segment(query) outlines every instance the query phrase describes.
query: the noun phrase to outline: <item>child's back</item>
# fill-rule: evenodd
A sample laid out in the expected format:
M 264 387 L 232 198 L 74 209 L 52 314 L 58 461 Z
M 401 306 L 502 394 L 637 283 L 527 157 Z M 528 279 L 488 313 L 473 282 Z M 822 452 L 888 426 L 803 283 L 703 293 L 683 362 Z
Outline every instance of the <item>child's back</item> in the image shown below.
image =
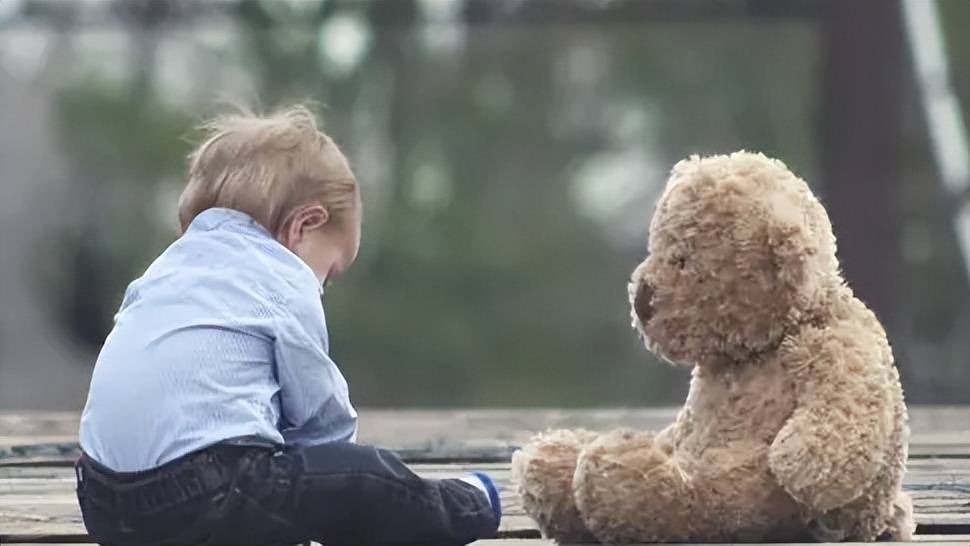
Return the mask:
M 229 438 L 253 435 L 283 444 L 282 429 L 288 429 L 289 443 L 349 440 L 355 435 L 356 414 L 349 401 L 346 382 L 327 354 L 328 344 L 318 282 L 311 269 L 245 213 L 216 207 L 199 213 L 185 234 L 173 244 L 128 288 L 114 327 L 99 356 L 80 430 L 81 446 L 88 455 L 113 470 L 129 472 L 153 468 L 185 454 Z M 295 378 L 314 388 L 308 391 L 289 383 Z M 281 392 L 285 406 L 286 423 L 281 421 Z

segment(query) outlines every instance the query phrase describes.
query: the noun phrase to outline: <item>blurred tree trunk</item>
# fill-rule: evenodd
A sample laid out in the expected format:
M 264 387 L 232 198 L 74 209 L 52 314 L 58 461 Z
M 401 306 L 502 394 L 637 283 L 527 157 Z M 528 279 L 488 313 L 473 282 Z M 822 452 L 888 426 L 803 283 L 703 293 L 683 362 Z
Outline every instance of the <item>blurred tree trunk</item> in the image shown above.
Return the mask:
M 75 216 L 76 191 L 59 158 L 51 88 L 42 83 L 47 76 L 42 69 L 37 75 L 21 78 L 7 72 L 0 65 L 0 127 L 9 128 L 0 133 L 0 295 L 0 409 L 78 409 L 84 404 L 90 371 L 86 364 L 95 358 L 89 351 L 73 342 L 42 302 L 50 294 L 44 294 L 44 282 L 36 277 L 36 265 L 50 249 L 58 228 L 67 220 Z M 64 53 L 59 35 L 51 49 L 55 53 Z
M 143 97 L 153 92 L 153 80 L 155 75 L 160 26 L 176 15 L 177 2 L 170 0 L 122 0 L 116 2 L 114 7 L 126 25 L 131 44 L 130 55 L 130 73 L 131 81 L 130 92 L 136 97 Z
M 820 116 L 822 162 L 824 173 L 824 199 L 838 238 L 840 260 L 846 277 L 858 297 L 874 311 L 887 329 L 903 375 L 910 375 L 912 371 L 905 361 L 906 347 L 901 346 L 899 311 L 894 290 L 901 285 L 902 268 L 899 239 L 900 226 L 893 221 L 894 198 L 900 183 L 900 82 L 905 80 L 906 58 L 899 5 L 893 0 L 829 0 L 823 11 L 823 42 L 826 48 L 824 56 Z

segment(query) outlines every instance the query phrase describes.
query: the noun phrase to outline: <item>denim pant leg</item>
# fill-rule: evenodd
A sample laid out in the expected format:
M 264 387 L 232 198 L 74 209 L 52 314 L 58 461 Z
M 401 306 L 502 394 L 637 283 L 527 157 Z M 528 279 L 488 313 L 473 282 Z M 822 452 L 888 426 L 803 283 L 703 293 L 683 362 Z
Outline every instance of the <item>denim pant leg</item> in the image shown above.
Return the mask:
M 287 448 L 276 456 L 276 460 L 293 466 L 298 477 L 295 513 L 299 525 L 309 531 L 312 539 L 328 546 L 442 546 L 463 545 L 478 539 L 493 537 L 499 524 L 486 497 L 476 488 L 459 480 L 427 480 L 416 475 L 393 453 L 373 447 L 341 442 L 312 446 Z
M 83 457 L 77 464 L 78 485 L 77 495 L 85 525 L 93 540 L 104 546 L 251 546 L 292 545 L 301 541 L 299 531 L 284 515 L 288 513 L 286 503 L 292 488 L 271 487 L 275 483 L 268 471 L 268 462 L 273 452 L 266 448 L 221 447 L 217 445 L 168 464 L 162 469 L 121 475 L 95 466 Z

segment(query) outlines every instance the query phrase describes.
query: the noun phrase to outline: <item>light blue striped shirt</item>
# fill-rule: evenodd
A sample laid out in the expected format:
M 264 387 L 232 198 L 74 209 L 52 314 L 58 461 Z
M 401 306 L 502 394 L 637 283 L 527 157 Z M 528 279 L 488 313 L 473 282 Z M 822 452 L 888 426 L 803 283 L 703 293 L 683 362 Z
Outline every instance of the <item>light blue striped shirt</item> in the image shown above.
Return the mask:
M 328 340 L 319 282 L 311 269 L 244 212 L 214 207 L 199 214 L 182 237 L 157 258 L 140 278 L 131 283 L 95 366 L 79 432 L 81 448 L 93 459 L 116 471 L 137 471 L 153 468 L 191 452 L 232 437 L 255 435 L 280 443 L 313 444 L 356 439 L 357 415 L 350 401 L 346 381 L 328 354 Z

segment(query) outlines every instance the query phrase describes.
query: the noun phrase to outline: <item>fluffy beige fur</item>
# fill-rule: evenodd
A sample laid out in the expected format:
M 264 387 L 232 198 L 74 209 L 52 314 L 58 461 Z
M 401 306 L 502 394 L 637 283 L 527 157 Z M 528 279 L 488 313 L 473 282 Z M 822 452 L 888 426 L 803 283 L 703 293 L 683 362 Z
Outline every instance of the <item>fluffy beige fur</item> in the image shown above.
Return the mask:
M 873 540 L 884 534 L 907 541 L 914 530 L 911 501 L 900 489 L 907 455 L 907 414 L 890 347 L 877 318 L 853 294 L 840 275 L 835 240 L 827 214 L 804 181 L 793 175 L 782 163 L 759 154 L 740 152 L 728 156 L 692 157 L 675 165 L 651 222 L 647 258 L 634 270 L 629 288 L 633 322 L 649 349 L 673 362 L 694 366 L 689 395 L 674 424 L 657 433 L 622 430 L 601 434 L 578 430 L 559 430 L 542 433 L 513 455 L 512 467 L 527 513 L 537 521 L 545 536 L 562 541 L 643 542 L 722 541 Z

